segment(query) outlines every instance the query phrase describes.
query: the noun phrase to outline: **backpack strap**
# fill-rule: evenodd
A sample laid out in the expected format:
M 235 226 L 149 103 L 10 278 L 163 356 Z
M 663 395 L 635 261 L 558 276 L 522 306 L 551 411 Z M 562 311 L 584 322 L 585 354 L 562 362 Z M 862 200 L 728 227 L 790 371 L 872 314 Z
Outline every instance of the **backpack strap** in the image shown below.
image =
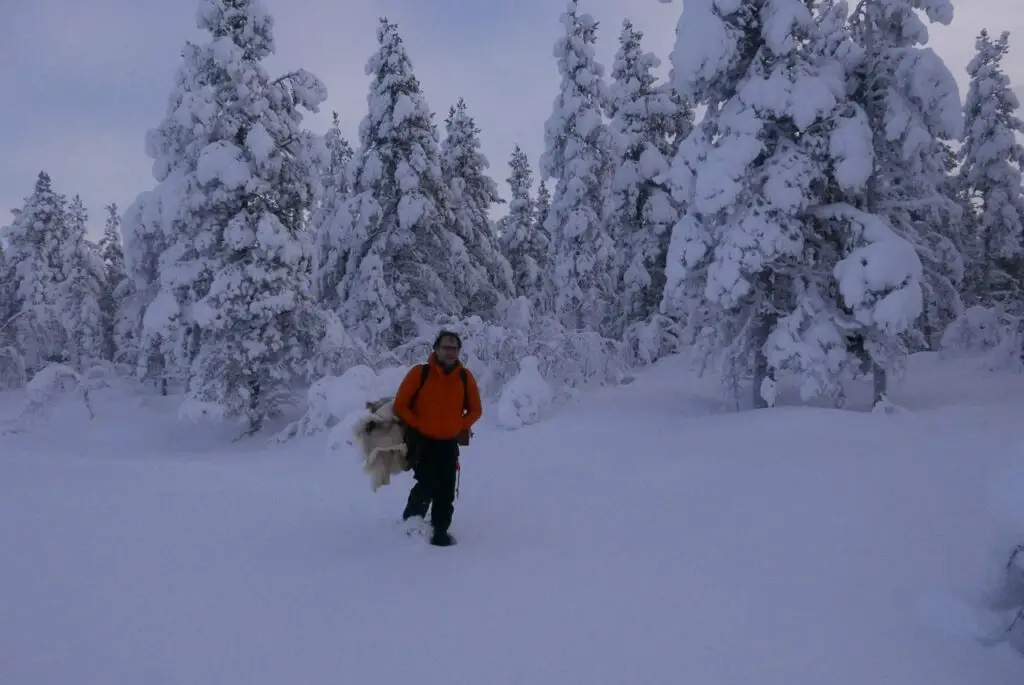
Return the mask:
M 460 367 L 460 375 L 464 388 L 464 395 L 463 410 L 468 413 L 469 409 L 468 373 L 465 367 Z
M 421 390 L 424 386 L 429 374 L 430 368 L 430 364 L 422 364 L 421 367 L 420 383 L 410 399 L 410 408 L 413 408 Z
M 430 369 L 430 363 L 421 365 L 420 383 L 410 399 L 410 408 L 414 407 L 416 401 L 428 377 Z M 465 367 L 460 367 L 459 374 L 463 384 L 463 408 L 464 412 L 469 412 L 469 405 L 468 374 Z

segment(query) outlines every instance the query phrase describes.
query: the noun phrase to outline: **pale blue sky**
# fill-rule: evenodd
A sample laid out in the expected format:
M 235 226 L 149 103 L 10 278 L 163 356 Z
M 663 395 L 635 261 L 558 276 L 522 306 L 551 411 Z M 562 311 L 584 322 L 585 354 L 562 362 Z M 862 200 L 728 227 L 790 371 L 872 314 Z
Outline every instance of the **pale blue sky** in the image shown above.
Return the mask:
M 11 209 L 22 204 L 40 170 L 48 171 L 58 192 L 81 195 L 90 211 L 90 231 L 97 236 L 103 221 L 103 206 L 114 200 L 123 210 L 138 193 L 153 186 L 150 161 L 144 154 L 144 131 L 160 123 L 184 41 L 202 37 L 195 25 L 196 0 L 0 0 L 0 87 L 6 98 L 0 110 L 0 226 L 9 223 Z M 431 107 L 442 121 L 450 105 L 463 95 L 481 128 L 484 150 L 504 194 L 508 155 L 517 142 L 526 150 L 535 169 L 543 143 L 543 126 L 559 83 L 551 48 L 561 29 L 558 18 L 566 3 L 560 0 L 264 0 L 275 18 L 278 52 L 268 65 L 273 73 L 304 66 L 324 80 L 331 94 L 322 112 L 307 121 L 318 133 L 326 130 L 332 108 L 337 110 L 351 139 L 366 106 L 365 62 L 375 48 L 376 19 L 383 15 L 398 24 Z M 958 16 L 951 28 L 933 28 L 933 46 L 946 59 L 965 92 L 964 66 L 972 54 L 974 37 L 981 28 L 1014 31 L 1009 72 L 1024 86 L 1024 15 L 1017 0 L 956 0 Z M 599 57 L 609 69 L 622 20 L 628 15 L 645 34 L 646 47 L 667 61 L 682 3 L 663 4 L 655 0 L 581 0 L 581 8 L 601 20 Z

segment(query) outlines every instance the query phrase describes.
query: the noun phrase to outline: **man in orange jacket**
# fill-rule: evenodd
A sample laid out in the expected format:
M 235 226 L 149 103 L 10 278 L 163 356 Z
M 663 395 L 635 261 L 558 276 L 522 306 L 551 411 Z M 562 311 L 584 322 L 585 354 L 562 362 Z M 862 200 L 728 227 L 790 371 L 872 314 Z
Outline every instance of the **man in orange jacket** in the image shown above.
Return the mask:
M 448 531 L 453 515 L 460 446 L 468 444 L 471 428 L 482 417 L 482 407 L 478 388 L 474 375 L 458 361 L 462 344 L 458 334 L 443 330 L 436 339 L 433 350 L 426 364 L 413 367 L 404 378 L 394 399 L 394 413 L 408 426 L 411 433 L 408 458 L 413 467 L 415 482 L 403 513 L 403 521 L 415 517 L 424 518 L 431 504 L 432 545 L 449 546 L 455 542 Z

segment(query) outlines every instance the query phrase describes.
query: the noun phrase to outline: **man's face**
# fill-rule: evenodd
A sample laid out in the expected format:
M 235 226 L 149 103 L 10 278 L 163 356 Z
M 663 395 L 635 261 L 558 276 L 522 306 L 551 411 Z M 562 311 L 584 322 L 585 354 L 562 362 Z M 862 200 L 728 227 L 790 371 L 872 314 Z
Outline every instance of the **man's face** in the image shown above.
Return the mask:
M 445 336 L 439 343 L 437 349 L 438 358 L 441 363 L 447 366 L 453 365 L 457 362 L 459 354 L 459 348 L 455 338 Z

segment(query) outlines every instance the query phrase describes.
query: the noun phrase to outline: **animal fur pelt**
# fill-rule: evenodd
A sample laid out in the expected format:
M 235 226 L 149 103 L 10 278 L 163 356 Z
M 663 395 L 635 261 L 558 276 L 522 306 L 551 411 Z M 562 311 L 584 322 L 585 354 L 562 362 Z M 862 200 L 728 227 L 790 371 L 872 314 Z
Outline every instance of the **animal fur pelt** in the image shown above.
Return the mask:
M 393 412 L 393 398 L 383 398 L 366 404 L 369 414 L 358 419 L 353 427 L 354 440 L 361 448 L 363 455 L 363 469 L 371 478 L 371 487 L 375 493 L 382 485 L 390 484 L 391 476 L 406 471 L 410 468 L 407 461 L 407 446 L 405 442 L 406 425 Z

